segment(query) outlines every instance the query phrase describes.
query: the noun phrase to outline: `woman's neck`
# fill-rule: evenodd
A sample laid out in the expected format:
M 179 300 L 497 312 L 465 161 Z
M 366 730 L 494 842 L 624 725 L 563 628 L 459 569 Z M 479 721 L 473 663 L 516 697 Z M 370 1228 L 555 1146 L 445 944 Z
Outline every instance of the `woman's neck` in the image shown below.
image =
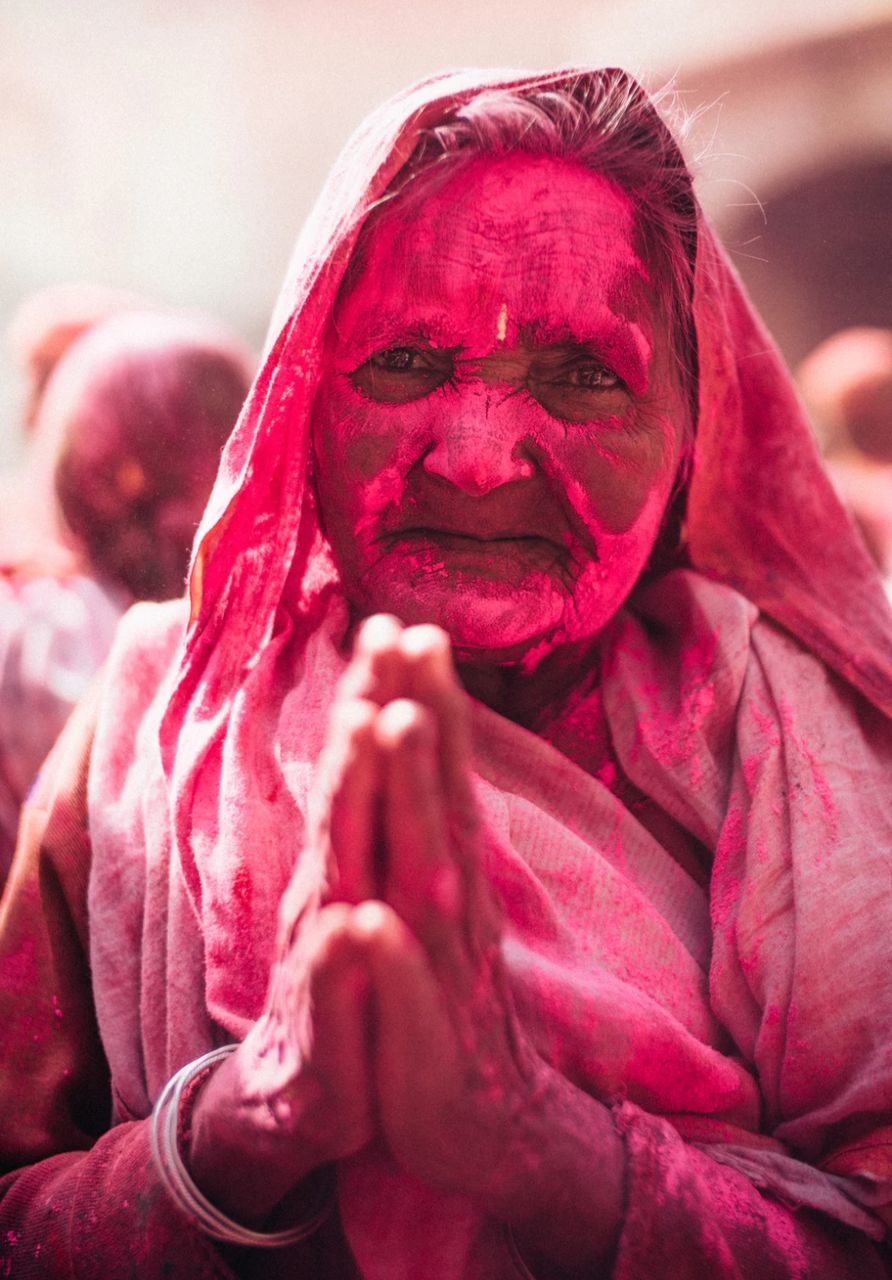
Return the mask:
M 593 666 L 597 663 L 599 647 L 597 637 L 553 648 L 531 668 L 520 662 L 508 663 L 474 662 L 461 655 L 456 655 L 456 667 L 462 683 L 469 694 L 495 711 L 525 728 L 535 730 L 545 718 L 550 719 L 556 708 L 565 703 L 584 678 L 590 685 Z

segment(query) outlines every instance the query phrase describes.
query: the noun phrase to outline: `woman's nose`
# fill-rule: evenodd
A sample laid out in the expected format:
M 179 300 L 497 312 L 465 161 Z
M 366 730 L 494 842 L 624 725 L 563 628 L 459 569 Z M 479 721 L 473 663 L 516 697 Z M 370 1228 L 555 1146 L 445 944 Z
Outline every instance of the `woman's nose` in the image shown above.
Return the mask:
M 447 405 L 439 404 L 434 429 L 435 443 L 424 457 L 423 465 L 427 473 L 442 478 L 470 495 L 482 496 L 503 484 L 530 477 L 534 470 L 532 462 L 525 456 L 523 441 L 525 433 L 518 403 L 509 389 L 487 386 L 463 388 L 460 396 Z

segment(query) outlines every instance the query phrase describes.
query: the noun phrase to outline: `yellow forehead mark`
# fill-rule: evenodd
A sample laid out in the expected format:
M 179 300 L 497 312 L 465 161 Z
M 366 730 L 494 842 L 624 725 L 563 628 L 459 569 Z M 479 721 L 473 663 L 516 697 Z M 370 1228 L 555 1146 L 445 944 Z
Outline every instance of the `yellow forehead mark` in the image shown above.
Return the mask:
M 498 342 L 504 342 L 506 338 L 507 330 L 508 309 L 507 304 L 503 302 L 498 313 L 496 334 Z

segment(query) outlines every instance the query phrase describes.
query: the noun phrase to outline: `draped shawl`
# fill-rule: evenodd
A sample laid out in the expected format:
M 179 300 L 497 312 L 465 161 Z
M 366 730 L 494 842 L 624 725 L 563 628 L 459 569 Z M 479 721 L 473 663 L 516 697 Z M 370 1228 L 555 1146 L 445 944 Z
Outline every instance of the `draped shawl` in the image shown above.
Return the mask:
M 521 1015 L 540 1053 L 582 1088 L 668 1118 L 683 1137 L 792 1203 L 811 1205 L 873 1233 L 891 1197 L 892 989 L 888 975 L 890 818 L 886 779 L 892 751 L 892 626 L 877 576 L 825 477 L 787 373 L 707 224 L 699 213 L 693 303 L 699 359 L 699 406 L 685 528 L 686 564 L 641 585 L 602 634 L 599 673 L 580 672 L 579 687 L 539 737 L 477 706 L 473 761 L 485 832 L 483 857 L 506 914 L 505 954 Z M 262 1009 L 281 895 L 295 870 L 307 904 L 318 890 L 319 869 L 301 855 L 312 783 L 334 685 L 343 667 L 347 613 L 308 484 L 309 423 L 328 318 L 360 227 L 428 127 L 482 88 L 501 84 L 523 92 L 619 71 L 519 75 L 452 74 L 420 84 L 374 113 L 346 147 L 301 237 L 273 322 L 268 352 L 229 445 L 195 545 L 188 628 L 181 607 L 137 606 L 125 622 L 109 672 L 91 769 L 91 956 L 98 1015 L 120 1118 L 145 1116 L 171 1071 L 216 1043 L 241 1037 Z M 361 1153 L 338 1171 L 341 1221 L 364 1276 L 406 1275 L 422 1241 L 429 1274 L 461 1274 L 444 1261 L 485 1249 L 487 1228 L 470 1205 L 414 1184 L 377 1151 Z M 670 851 L 681 842 L 704 869 L 701 884 Z

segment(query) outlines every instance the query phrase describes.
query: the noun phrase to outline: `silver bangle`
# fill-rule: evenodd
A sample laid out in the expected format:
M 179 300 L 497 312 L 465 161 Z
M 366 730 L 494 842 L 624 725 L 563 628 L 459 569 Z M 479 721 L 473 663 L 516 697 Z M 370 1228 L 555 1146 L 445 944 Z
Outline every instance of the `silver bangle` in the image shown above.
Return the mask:
M 523 1280 L 537 1280 L 521 1254 L 511 1226 L 507 1223 L 502 1223 L 503 1236 L 509 1255 L 517 1270 L 518 1276 Z
M 274 1232 L 255 1231 L 229 1218 L 205 1198 L 190 1176 L 179 1150 L 178 1134 L 182 1096 L 185 1088 L 196 1075 L 225 1058 L 237 1048 L 235 1043 L 212 1051 L 180 1068 L 165 1085 L 153 1109 L 150 1128 L 152 1154 L 158 1173 L 167 1193 L 179 1209 L 209 1236 L 217 1240 L 242 1246 L 266 1248 L 284 1247 L 303 1241 L 315 1233 L 331 1212 L 333 1198 L 326 1193 L 301 1223 L 285 1230 Z

